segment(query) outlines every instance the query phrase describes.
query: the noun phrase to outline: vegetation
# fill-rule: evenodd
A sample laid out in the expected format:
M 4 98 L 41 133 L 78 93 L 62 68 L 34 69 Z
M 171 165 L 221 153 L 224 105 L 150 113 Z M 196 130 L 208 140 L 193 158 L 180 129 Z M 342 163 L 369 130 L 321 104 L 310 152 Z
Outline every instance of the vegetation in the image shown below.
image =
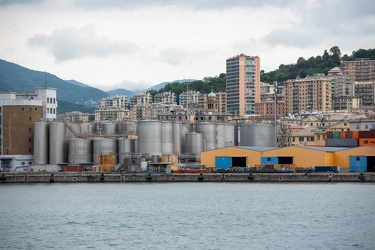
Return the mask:
M 341 61 L 349 61 L 354 60 L 357 58 L 367 58 L 375 60 L 375 49 L 360 49 L 351 53 L 353 54 L 349 56 L 345 54 L 342 57 L 339 47 L 335 46 L 328 51 L 326 49 L 321 56 L 319 55 L 313 58 L 313 56 L 306 60 L 305 58 L 301 57 L 297 60 L 296 64 L 289 64 L 287 65 L 281 64 L 278 69 L 267 73 L 265 73 L 263 69 L 261 72 L 261 82 L 272 83 L 275 81 L 282 84 L 289 79 L 296 79 L 297 77 L 304 78 L 308 75 L 312 75 L 316 73 L 322 73 L 327 74 L 328 71 L 335 67 L 339 67 L 341 65 Z
M 168 92 L 173 92 L 178 96 L 185 91 L 189 90 L 198 91 L 201 93 L 206 94 L 210 93 L 211 91 L 216 92 L 225 92 L 226 90 L 226 74 L 222 73 L 218 76 L 212 77 L 206 77 L 202 80 L 196 80 L 191 82 L 181 83 L 177 82 L 169 83 L 163 88 L 159 89 L 159 91 L 152 90 L 148 91 L 152 96 L 153 98 L 157 93 Z

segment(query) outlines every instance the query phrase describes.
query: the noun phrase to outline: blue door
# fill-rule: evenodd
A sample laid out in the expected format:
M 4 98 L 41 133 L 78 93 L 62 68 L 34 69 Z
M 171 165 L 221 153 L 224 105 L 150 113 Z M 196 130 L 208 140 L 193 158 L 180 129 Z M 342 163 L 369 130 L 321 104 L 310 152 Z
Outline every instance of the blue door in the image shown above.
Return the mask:
M 367 170 L 367 157 L 365 156 L 350 156 L 350 172 L 366 172 Z
M 263 156 L 261 159 L 261 164 L 267 165 L 271 165 L 278 164 L 278 157 L 276 156 Z
M 230 157 L 221 157 L 217 156 L 215 160 L 215 165 L 216 169 L 224 169 L 224 170 L 232 167 L 232 158 Z

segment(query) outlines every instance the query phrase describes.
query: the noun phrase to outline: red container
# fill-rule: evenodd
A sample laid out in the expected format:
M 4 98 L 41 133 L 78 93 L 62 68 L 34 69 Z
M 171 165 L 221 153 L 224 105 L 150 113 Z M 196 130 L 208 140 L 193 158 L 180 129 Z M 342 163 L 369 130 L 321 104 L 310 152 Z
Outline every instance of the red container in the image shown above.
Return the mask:
M 340 131 L 340 138 L 346 138 L 346 131 Z
M 62 166 L 62 171 L 65 172 L 82 172 L 84 171 L 84 167 L 82 166 Z
M 265 170 L 272 171 L 274 170 L 274 168 L 273 164 L 267 165 L 269 164 L 265 165 L 264 164 Z
M 352 138 L 359 138 L 359 131 L 352 131 Z
M 352 131 L 346 131 L 346 138 L 352 138 Z
M 375 130 L 371 130 L 373 131 L 360 131 L 358 132 L 359 138 L 375 138 Z
M 328 131 L 327 134 L 327 138 L 331 139 L 332 137 L 333 139 L 333 132 L 332 131 Z

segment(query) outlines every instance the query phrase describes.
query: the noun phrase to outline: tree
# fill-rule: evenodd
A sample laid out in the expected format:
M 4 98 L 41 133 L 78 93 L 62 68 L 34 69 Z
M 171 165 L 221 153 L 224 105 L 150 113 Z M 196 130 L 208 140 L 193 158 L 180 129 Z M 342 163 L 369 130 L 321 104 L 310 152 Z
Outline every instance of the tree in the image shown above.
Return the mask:
M 341 53 L 340 49 L 336 46 L 335 46 L 331 48 L 330 51 L 331 54 L 331 58 L 335 64 L 340 64 Z
M 322 58 L 322 59 L 324 62 L 328 60 L 330 57 L 327 51 L 328 50 L 324 50 L 324 52 Z

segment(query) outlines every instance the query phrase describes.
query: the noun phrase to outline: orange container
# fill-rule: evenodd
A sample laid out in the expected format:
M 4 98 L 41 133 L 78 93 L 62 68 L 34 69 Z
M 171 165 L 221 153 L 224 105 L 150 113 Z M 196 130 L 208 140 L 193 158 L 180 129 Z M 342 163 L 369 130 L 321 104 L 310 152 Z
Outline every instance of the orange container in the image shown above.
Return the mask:
M 340 131 L 340 138 L 346 138 L 346 132 L 344 131 Z
M 359 138 L 359 146 L 375 146 L 375 138 Z
M 352 138 L 359 138 L 359 131 L 352 131 Z

